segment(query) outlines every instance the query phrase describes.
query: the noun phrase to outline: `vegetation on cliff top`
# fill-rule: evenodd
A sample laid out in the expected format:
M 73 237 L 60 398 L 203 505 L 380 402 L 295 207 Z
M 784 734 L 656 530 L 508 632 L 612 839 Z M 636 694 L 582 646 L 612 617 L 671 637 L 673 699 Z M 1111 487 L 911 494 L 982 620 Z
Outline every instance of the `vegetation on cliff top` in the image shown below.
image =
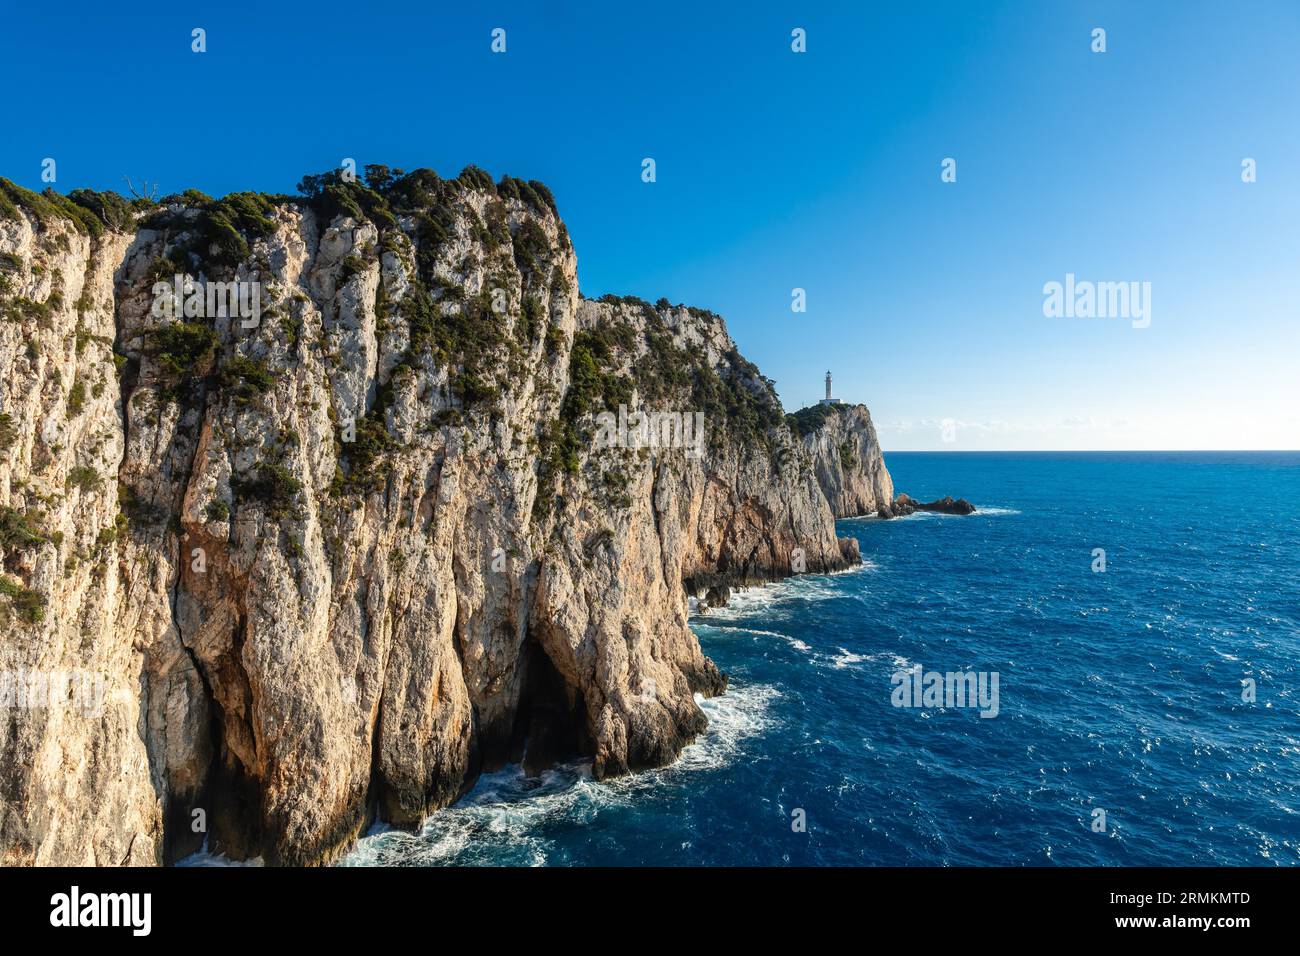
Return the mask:
M 64 197 L 50 190 L 38 195 L 0 179 L 0 216 L 21 205 L 42 219 L 62 215 L 89 234 L 124 226 L 143 212 L 147 226 L 177 233 L 160 263 L 165 273 L 215 265 L 233 267 L 251 258 L 253 242 L 274 231 L 277 206 L 304 204 L 326 220 L 342 214 L 376 224 L 384 250 L 404 248 L 399 232 L 414 240 L 417 280 L 393 310 L 408 326 L 407 350 L 397 369 L 414 367 L 424 355 L 449 371 L 449 387 L 464 409 L 496 405 L 507 378 L 526 374 L 527 357 L 541 336 L 550 355 L 562 346 L 547 318 L 545 301 L 563 277 L 553 243 L 539 220 L 559 219 L 555 198 L 543 183 L 503 176 L 495 183 L 486 171 L 471 165 L 449 180 L 426 168 L 410 172 L 373 163 L 357 178 L 337 169 L 301 177 L 298 197 L 239 192 L 216 200 L 194 189 L 154 201 L 81 190 Z M 821 425 L 829 410 L 821 405 L 785 417 L 770 382 L 732 346 L 716 367 L 701 353 L 676 346 L 666 315 L 673 307 L 664 299 L 653 305 L 639 298 L 606 296 L 603 300 L 642 311 L 644 336 L 622 319 L 576 335 L 569 359 L 569 386 L 559 415 L 543 432 L 539 470 L 543 488 L 551 489 L 558 474 L 576 472 L 597 411 L 614 410 L 636 397 L 642 406 L 688 408 L 705 414 L 710 444 L 772 448 L 783 420 L 801 436 Z M 202 322 L 180 322 L 149 332 L 147 347 L 175 393 L 188 381 L 215 380 L 241 404 L 273 386 L 273 372 L 260 362 L 235 355 L 212 380 L 219 338 Z M 523 279 L 523 295 L 513 336 L 493 308 L 489 287 L 472 296 L 446 278 L 439 250 L 467 218 L 470 232 L 490 253 L 506 247 Z M 385 407 L 375 408 L 358 423 L 358 441 L 340 450 L 346 473 L 334 486 L 336 491 L 373 491 L 390 471 L 385 456 L 397 446 L 385 430 Z M 517 201 L 541 218 L 522 218 L 511 235 L 505 204 Z M 488 204 L 464 205 L 467 190 L 488 195 Z M 690 308 L 697 319 L 718 320 L 712 312 Z M 382 407 L 392 398 L 387 388 Z
M 710 428 L 710 441 L 715 447 L 726 440 L 746 446 L 771 447 L 775 430 L 782 424 L 782 410 L 771 383 L 731 344 L 716 367 L 707 361 L 703 353 L 681 348 L 674 342 L 666 315 L 672 307 L 663 298 L 655 305 L 637 297 L 605 295 L 597 301 L 638 309 L 643 315 L 645 353 L 631 362 L 632 377 L 641 402 L 650 407 L 661 407 L 666 403 L 702 412 Z M 636 334 L 619 319 L 613 324 L 625 327 L 616 337 L 605 332 L 627 354 L 635 351 Z M 722 319 L 711 311 L 687 306 L 687 311 L 697 319 L 720 323 Z
M 839 405 L 827 405 L 817 404 L 800 409 L 785 416 L 790 427 L 800 438 L 821 430 L 830 417 L 839 415 L 845 406 Z
M 783 420 L 781 407 L 770 382 L 731 345 L 716 368 L 703 353 L 677 346 L 668 323 L 669 304 L 664 299 L 654 306 L 639 297 L 606 295 L 597 301 L 640 311 L 644 319 L 640 330 L 615 310 L 608 322 L 576 334 L 569 360 L 569 387 L 557 419 L 546 426 L 539 447 L 539 488 L 534 510 L 535 517 L 546 513 L 558 499 L 560 476 L 580 471 L 583 451 L 591 447 L 595 428 L 595 415 L 603 411 L 615 413 L 621 404 L 636 409 L 671 409 L 702 412 L 711 448 L 774 449 Z M 696 318 L 721 321 L 713 312 L 690 309 Z
M 381 232 L 381 247 L 388 249 L 399 219 L 406 222 L 415 247 L 416 282 L 394 309 L 409 327 L 408 350 L 398 365 L 413 366 L 427 350 L 435 364 L 449 368 L 449 388 L 464 408 L 495 404 L 500 394 L 500 374 L 504 369 L 515 377 L 522 376 L 530 336 L 525 328 L 522 342 L 507 335 L 504 318 L 493 311 L 490 288 L 468 297 L 460 286 L 446 281 L 439 273 L 440 248 L 452 237 L 458 217 L 467 216 L 474 237 L 491 253 L 508 244 L 524 278 L 525 304 L 536 300 L 542 283 L 551 277 L 552 245 L 544 230 L 533 219 L 525 219 L 512 237 L 502 199 L 518 200 L 540 216 L 556 215 L 555 199 L 543 184 L 504 176 L 496 185 L 485 171 L 469 165 L 453 180 L 445 180 L 429 169 L 408 172 L 380 165 L 368 165 L 362 180 L 351 179 L 338 170 L 303 177 L 298 186 L 304 201 L 322 217 L 343 213 L 374 222 Z M 467 189 L 493 196 L 486 208 L 486 221 L 459 200 Z M 528 313 L 520 322 L 536 323 L 538 316 Z
M 20 209 L 25 209 L 42 227 L 59 218 L 69 220 L 78 231 L 95 238 L 101 236 L 105 230 L 123 230 L 132 222 L 134 212 L 152 205 L 146 200 L 130 201 L 113 192 L 100 192 L 84 189 L 75 190 L 65 196 L 49 188 L 38 194 L 26 189 L 0 176 L 0 219 L 20 219 Z

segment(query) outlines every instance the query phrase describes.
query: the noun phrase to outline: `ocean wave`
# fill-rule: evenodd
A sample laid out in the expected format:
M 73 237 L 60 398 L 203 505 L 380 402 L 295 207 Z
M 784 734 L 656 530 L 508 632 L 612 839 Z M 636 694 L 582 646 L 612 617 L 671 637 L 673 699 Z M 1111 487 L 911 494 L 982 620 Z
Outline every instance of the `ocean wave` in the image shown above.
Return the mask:
M 749 627 L 704 621 L 699 621 L 697 625 L 707 629 L 711 636 L 717 636 L 728 634 L 749 635 L 778 638 L 800 652 L 811 653 L 811 646 L 799 639 L 780 632 Z
M 781 694 L 771 685 L 755 684 L 729 688 L 724 695 L 708 699 L 697 697 L 697 702 L 709 720 L 709 726 L 701 737 L 684 749 L 677 762 L 656 773 L 667 776 L 682 771 L 692 772 L 725 766 L 740 754 L 745 741 L 772 726 L 771 705 Z M 631 778 L 621 778 L 616 784 Z
M 831 657 L 831 663 L 837 669 L 842 669 L 869 660 L 866 656 L 851 652 L 841 647 L 838 649 L 840 653 Z
M 890 673 L 911 668 L 913 664 L 909 659 L 893 652 L 883 651 L 868 653 L 853 652 L 843 647 L 837 647 L 838 654 L 820 654 L 815 656 L 817 666 L 841 670 L 861 664 L 887 664 Z
M 878 571 L 880 566 L 867 558 L 859 565 L 823 574 L 809 574 L 797 575 L 774 582 L 734 589 L 727 606 L 709 609 L 705 614 L 692 614 L 692 623 L 709 624 L 711 620 L 732 620 L 772 609 L 774 605 L 791 600 L 816 600 L 844 593 L 843 585 L 838 582 L 843 577 Z

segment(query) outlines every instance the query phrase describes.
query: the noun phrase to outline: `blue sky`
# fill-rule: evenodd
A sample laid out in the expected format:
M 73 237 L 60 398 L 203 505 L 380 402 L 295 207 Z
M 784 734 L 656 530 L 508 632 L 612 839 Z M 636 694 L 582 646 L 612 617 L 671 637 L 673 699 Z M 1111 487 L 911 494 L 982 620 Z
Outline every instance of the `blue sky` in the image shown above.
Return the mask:
M 886 449 L 1300 448 L 1300 4 L 1289 2 L 743 4 L 731 15 L 697 4 L 585 4 L 543 0 L 525 4 L 135 4 L 120 14 L 99 3 L 9 4 L 0 41 L 0 80 L 9 94 L 0 151 L 0 175 L 39 189 L 42 158 L 56 158 L 59 190 L 123 188 L 123 174 L 218 195 L 241 189 L 291 192 L 301 174 L 336 166 L 343 157 L 453 175 L 468 163 L 550 184 L 575 241 L 583 292 L 663 296 L 723 313 L 742 351 L 774 380 L 788 410 L 820 398 L 824 371 L 833 369 L 838 397 L 869 404 Z M 1045 318 L 1042 287 L 1070 273 L 1087 280 L 1151 282 L 1151 327 L 1136 330 L 1127 319 Z M 190 52 L 191 28 L 207 30 L 207 53 Z M 507 53 L 490 52 L 492 28 L 506 29 Z M 792 28 L 807 30 L 807 53 L 790 51 Z M 957 159 L 957 182 L 940 182 L 943 158 Z M 642 158 L 656 159 L 657 182 L 641 182 Z M 807 312 L 791 312 L 792 288 L 806 289 Z M 1240 181 L 1244 157 L 1256 159 L 1257 182 Z M 1093 28 L 1106 29 L 1107 52 L 1091 52 Z

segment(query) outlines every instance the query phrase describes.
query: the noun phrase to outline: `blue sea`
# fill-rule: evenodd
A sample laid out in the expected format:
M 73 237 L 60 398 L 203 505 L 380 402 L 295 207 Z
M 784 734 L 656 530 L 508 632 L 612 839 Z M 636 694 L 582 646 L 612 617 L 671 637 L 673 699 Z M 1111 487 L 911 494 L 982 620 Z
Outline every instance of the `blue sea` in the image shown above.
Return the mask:
M 692 620 L 704 650 L 731 676 L 727 695 L 703 703 L 711 728 L 669 769 L 598 783 L 580 763 L 528 780 L 516 767 L 485 776 L 461 803 L 431 816 L 420 833 L 376 832 L 363 839 L 346 863 L 428 865 L 1297 865 L 1300 852 L 1300 453 L 887 454 L 896 487 L 923 501 L 949 493 L 973 500 L 980 512 L 968 518 L 921 514 L 898 520 L 855 519 L 839 522 L 839 534 L 858 538 L 865 563 L 859 571 L 801 578 L 739 593 L 731 607 Z M 917 665 L 925 671 L 998 673 L 998 714 L 986 719 L 974 707 L 894 707 L 892 675 Z

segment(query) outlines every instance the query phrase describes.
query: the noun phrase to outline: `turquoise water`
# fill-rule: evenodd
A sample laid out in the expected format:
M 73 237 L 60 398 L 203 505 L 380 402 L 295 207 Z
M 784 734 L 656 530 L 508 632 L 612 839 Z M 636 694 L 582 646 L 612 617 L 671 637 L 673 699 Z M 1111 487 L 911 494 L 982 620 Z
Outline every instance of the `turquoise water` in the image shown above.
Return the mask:
M 609 782 L 595 783 L 582 765 L 564 766 L 531 781 L 514 768 L 484 777 L 465 800 L 431 817 L 420 833 L 376 832 L 362 841 L 347 863 L 619 865 L 948 864 L 1297 864 L 1300 849 L 1300 453 L 1064 454 L 916 454 L 886 456 L 897 487 L 923 500 L 949 493 L 971 499 L 981 511 L 967 518 L 922 514 L 890 522 L 861 518 L 840 522 L 839 533 L 859 538 L 866 566 L 843 574 L 802 578 L 740 593 L 732 607 L 692 620 L 704 649 L 732 678 L 727 696 L 704 703 L 711 729 L 669 769 Z M 893 707 L 891 676 L 919 664 L 925 671 L 998 673 L 998 713 L 989 719 L 970 707 Z M 1105 549 L 1106 571 L 1094 572 L 1096 548 Z M 1255 701 L 1242 700 L 1245 680 L 1254 681 Z

